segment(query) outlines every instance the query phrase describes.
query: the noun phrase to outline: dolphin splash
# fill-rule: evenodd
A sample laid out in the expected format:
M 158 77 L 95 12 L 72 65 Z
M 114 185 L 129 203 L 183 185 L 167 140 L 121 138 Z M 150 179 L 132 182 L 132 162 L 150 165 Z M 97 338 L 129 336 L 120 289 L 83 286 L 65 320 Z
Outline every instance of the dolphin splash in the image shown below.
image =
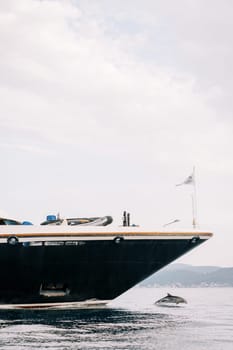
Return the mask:
M 172 304 L 176 304 L 176 305 L 180 304 L 184 303 L 182 304 L 187 304 L 187 302 L 184 298 L 167 293 L 167 296 L 164 297 L 156 301 L 155 304 L 161 305 Z

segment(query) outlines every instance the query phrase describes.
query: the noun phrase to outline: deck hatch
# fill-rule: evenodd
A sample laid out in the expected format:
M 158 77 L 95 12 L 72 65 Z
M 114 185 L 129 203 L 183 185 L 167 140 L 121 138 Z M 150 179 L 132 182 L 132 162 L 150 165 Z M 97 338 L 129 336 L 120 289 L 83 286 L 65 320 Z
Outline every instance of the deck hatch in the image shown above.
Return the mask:
M 39 294 L 40 296 L 49 297 L 62 297 L 66 296 L 70 294 L 70 290 L 67 285 L 68 284 L 64 283 L 58 282 L 60 283 L 42 283 L 40 287 Z

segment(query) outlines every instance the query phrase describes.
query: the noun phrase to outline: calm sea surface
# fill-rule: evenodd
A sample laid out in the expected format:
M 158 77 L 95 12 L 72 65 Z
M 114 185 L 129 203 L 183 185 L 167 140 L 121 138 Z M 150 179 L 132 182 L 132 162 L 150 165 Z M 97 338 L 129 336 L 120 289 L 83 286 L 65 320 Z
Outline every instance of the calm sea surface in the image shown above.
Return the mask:
M 98 309 L 51 311 L 0 311 L 0 349 L 7 349 L 74 349 L 87 349 L 142 350 L 146 349 L 167 350 L 197 349 L 224 350 L 233 350 L 233 288 L 187 288 L 183 289 L 161 288 L 134 288 L 114 301 L 107 307 Z M 165 307 L 153 305 L 156 300 L 166 295 L 167 292 L 182 296 L 188 301 L 188 305 L 177 307 Z

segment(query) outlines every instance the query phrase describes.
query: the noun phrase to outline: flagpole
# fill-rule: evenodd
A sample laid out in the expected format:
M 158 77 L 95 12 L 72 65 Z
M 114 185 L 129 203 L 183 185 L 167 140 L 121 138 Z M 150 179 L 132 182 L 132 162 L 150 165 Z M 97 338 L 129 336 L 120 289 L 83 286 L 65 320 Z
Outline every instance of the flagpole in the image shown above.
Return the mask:
M 196 182 L 195 165 L 193 168 L 193 189 L 192 202 L 193 218 L 193 228 L 196 229 L 197 225 L 197 193 L 196 186 Z
M 194 198 L 194 194 L 191 194 L 192 206 L 192 225 L 194 229 L 196 228 L 196 224 L 195 213 L 195 209 Z
M 191 194 L 192 204 L 192 221 L 193 229 L 196 229 L 198 225 L 197 222 L 197 198 L 196 181 L 195 166 L 193 166 L 193 171 L 191 175 L 189 176 L 181 183 L 176 184 L 176 186 L 187 185 L 192 185 L 193 187 L 193 193 Z

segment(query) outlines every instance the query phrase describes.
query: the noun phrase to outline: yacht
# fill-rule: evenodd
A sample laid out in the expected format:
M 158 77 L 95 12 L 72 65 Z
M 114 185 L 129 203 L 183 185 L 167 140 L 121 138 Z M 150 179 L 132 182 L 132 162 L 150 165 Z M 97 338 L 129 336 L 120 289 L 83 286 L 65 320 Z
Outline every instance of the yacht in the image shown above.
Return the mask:
M 50 215 L 39 225 L 33 225 L 27 221 L 22 222 L 2 217 L 0 223 L 0 308 L 32 308 L 36 309 L 47 308 L 73 308 L 105 305 L 126 291 L 173 261 L 206 241 L 211 237 L 213 233 L 197 230 L 171 230 L 143 229 L 142 227 L 130 224 L 130 218 L 128 213 L 124 212 L 122 226 L 113 226 L 111 216 L 87 218 L 71 218 L 61 219 L 59 215 Z

